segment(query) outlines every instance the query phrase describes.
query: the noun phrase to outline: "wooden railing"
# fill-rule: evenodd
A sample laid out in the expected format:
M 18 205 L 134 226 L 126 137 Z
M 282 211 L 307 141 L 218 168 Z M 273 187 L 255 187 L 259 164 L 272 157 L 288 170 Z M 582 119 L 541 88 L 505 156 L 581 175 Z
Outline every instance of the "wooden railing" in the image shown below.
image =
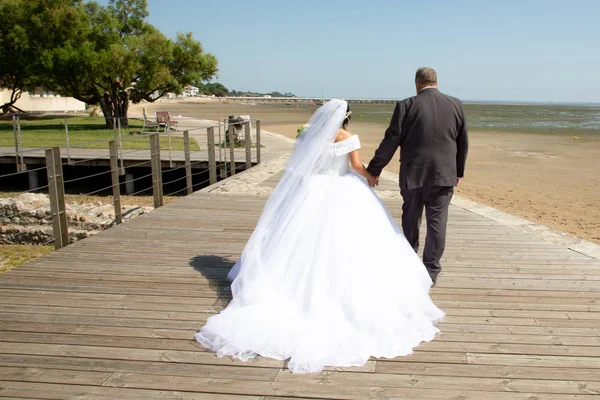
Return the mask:
M 190 130 L 182 131 L 185 163 L 175 169 L 183 169 L 185 176 L 170 182 L 163 183 L 163 173 L 161 153 L 161 133 L 144 134 L 126 138 L 120 137 L 107 141 L 109 163 L 110 167 L 108 171 L 98 174 L 76 178 L 71 181 L 92 178 L 103 173 L 110 174 L 111 185 L 88 194 L 97 193 L 101 191 L 111 191 L 114 210 L 114 225 L 123 223 L 121 196 L 121 185 L 128 186 L 129 180 L 121 178 L 129 167 L 125 167 L 123 161 L 123 141 L 147 137 L 151 156 L 139 164 L 149 164 L 151 168 L 152 195 L 154 208 L 163 206 L 165 196 L 163 192 L 164 185 L 185 178 L 185 188 L 177 192 L 171 193 L 166 196 L 184 192 L 188 195 L 194 193 L 194 187 L 216 184 L 219 178 L 217 171 L 224 168 L 226 177 L 236 174 L 235 127 L 233 123 L 227 126 L 228 139 L 226 143 L 229 151 L 229 160 L 217 161 L 216 152 L 218 147 L 220 152 L 224 143 L 216 143 L 215 126 L 200 129 L 206 129 L 206 147 L 209 160 L 193 161 L 190 149 Z M 32 172 L 45 169 L 49 185 L 32 189 L 24 192 L 39 192 L 47 188 L 50 201 L 50 211 L 52 219 L 52 242 L 57 250 L 70 244 L 65 192 L 65 184 L 71 182 L 64 179 L 63 166 L 72 166 L 81 161 L 72 161 L 73 148 L 69 146 L 68 131 L 66 127 L 67 146 L 61 148 L 57 146 L 44 149 L 27 149 L 22 146 L 20 127 L 15 127 L 15 152 L 16 172 L 0 175 L 0 189 L 2 185 L 2 178 Z M 254 164 L 252 158 L 252 146 L 250 122 L 242 122 L 244 131 L 245 162 L 244 169 L 249 169 Z M 45 150 L 45 167 L 34 170 L 28 170 L 24 160 L 30 157 L 29 153 L 35 150 Z M 193 185 L 193 164 L 208 162 L 208 179 Z M 260 132 L 260 121 L 256 121 L 256 164 L 260 163 L 261 155 Z M 67 161 L 63 163 L 63 148 L 67 155 Z M 150 190 L 147 187 L 133 194 Z M 202 171 L 207 171 L 203 166 Z

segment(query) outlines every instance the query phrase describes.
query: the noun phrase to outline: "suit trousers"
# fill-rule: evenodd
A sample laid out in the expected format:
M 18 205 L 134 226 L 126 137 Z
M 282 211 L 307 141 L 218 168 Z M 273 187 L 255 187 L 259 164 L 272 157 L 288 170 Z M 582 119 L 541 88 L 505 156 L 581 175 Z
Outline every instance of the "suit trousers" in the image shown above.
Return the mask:
M 449 205 L 454 192 L 454 187 L 436 186 L 425 186 L 420 188 L 408 189 L 400 189 L 403 200 L 402 228 L 406 238 L 417 253 L 419 249 L 419 231 L 424 207 L 427 224 L 427 231 L 423 255 L 423 262 L 434 282 L 441 270 L 440 260 L 445 250 L 447 222 Z

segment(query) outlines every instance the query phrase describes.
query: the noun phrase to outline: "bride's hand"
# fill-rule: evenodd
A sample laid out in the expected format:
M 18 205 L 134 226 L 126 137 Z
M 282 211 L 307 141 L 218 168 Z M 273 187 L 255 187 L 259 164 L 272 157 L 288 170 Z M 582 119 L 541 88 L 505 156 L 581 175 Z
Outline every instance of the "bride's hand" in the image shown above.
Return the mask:
M 367 173 L 367 179 L 369 186 L 373 188 L 378 185 L 379 177 L 376 177 L 372 175 L 369 173 Z

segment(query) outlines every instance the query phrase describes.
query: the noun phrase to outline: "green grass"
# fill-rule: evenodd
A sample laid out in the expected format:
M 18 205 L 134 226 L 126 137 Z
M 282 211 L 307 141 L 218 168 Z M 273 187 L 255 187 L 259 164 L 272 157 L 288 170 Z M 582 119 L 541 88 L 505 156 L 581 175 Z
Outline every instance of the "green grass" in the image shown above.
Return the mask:
M 48 254 L 54 251 L 54 246 L 23 245 L 0 245 L 0 275 L 14 268 L 26 263 L 43 255 Z
M 66 147 L 66 139 L 65 118 L 58 118 L 39 117 L 26 120 L 21 119 L 21 135 L 23 148 L 45 148 L 57 146 Z M 106 129 L 104 119 L 100 117 L 68 117 L 69 142 L 70 148 L 86 148 L 91 149 L 108 148 L 108 141 L 118 139 L 118 133 L 111 129 Z M 134 137 L 140 133 L 143 125 L 143 121 L 130 119 L 128 127 L 122 129 L 123 150 L 137 150 L 150 149 L 149 137 Z M 14 136 L 12 120 L 0 120 L 0 147 L 9 147 L 14 148 Z M 171 139 L 171 150 L 184 150 L 183 138 L 177 133 L 173 133 Z M 161 138 L 161 150 L 168 150 L 169 146 L 166 134 L 162 133 Z M 190 137 L 190 151 L 196 151 L 200 150 L 198 143 Z

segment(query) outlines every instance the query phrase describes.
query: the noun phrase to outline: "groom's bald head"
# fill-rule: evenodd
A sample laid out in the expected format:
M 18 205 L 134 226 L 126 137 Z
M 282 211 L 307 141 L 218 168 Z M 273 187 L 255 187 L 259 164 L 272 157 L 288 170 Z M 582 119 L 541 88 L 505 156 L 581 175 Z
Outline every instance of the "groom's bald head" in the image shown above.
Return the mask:
M 415 76 L 415 82 L 418 93 L 421 90 L 426 87 L 437 87 L 437 74 L 435 70 L 431 68 L 426 67 L 422 67 L 417 70 Z

